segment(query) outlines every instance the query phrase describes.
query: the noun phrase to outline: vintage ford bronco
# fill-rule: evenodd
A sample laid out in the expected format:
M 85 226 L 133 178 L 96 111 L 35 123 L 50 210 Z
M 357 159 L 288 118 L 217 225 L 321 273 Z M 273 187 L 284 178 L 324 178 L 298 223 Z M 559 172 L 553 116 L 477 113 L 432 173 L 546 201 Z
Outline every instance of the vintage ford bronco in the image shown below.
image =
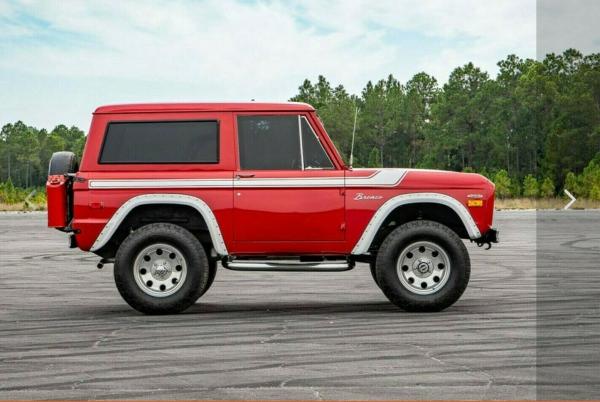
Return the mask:
M 463 239 L 469 239 L 481 246 L 497 242 L 497 231 L 492 228 L 494 205 L 494 184 L 478 174 L 409 169 L 354 169 L 344 164 L 311 105 L 300 103 L 247 103 L 132 104 L 100 107 L 95 111 L 80 166 L 72 152 L 56 152 L 50 161 L 48 183 L 48 226 L 69 233 L 71 246 L 100 255 L 100 266 L 114 262 L 114 278 L 120 294 L 134 309 L 151 314 L 180 312 L 194 303 L 212 285 L 219 262 L 227 269 L 249 271 L 342 271 L 352 269 L 357 261 L 368 263 L 375 282 L 392 303 L 408 311 L 438 311 L 452 305 L 466 289 L 470 274 L 470 259 Z

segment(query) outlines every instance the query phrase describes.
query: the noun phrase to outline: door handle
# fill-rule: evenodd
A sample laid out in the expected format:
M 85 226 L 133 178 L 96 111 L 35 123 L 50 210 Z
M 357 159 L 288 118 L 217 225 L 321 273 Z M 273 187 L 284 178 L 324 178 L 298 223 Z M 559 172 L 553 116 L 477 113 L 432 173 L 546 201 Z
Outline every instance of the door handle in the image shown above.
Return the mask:
M 240 174 L 236 174 L 235 178 L 239 180 L 239 179 L 246 178 L 251 178 L 255 176 L 255 174 L 247 173 L 249 174 L 244 174 L 238 173 Z

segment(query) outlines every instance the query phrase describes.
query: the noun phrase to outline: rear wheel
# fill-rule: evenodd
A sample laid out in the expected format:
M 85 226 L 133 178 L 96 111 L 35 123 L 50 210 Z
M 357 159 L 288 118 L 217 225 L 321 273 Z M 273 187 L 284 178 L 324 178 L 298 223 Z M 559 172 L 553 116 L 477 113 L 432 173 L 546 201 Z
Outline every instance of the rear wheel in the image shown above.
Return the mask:
M 213 283 L 216 276 L 217 269 L 218 265 L 218 261 L 210 258 L 209 263 L 209 271 L 207 283 L 201 294 L 201 296 L 203 295 L 209 290 Z
M 455 232 L 443 225 L 436 222 L 421 220 L 401 225 L 389 234 L 382 244 L 377 254 L 376 267 L 377 283 L 390 301 L 407 311 L 439 311 L 448 307 L 458 300 L 467 286 L 470 275 L 470 260 L 465 245 Z
M 207 289 L 210 273 L 209 263 L 203 247 L 194 235 L 180 226 L 164 223 L 155 223 L 144 226 L 130 234 L 120 246 L 115 257 L 114 274 L 116 285 L 121 295 L 130 306 L 144 314 L 167 314 L 181 312 L 193 304 Z

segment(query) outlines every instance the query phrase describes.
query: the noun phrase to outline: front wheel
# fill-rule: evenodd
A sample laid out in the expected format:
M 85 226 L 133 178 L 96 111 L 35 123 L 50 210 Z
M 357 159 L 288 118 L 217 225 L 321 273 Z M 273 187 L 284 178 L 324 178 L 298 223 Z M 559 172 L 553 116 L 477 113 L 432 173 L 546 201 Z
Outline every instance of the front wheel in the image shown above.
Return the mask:
M 168 314 L 181 312 L 193 304 L 206 291 L 210 275 L 209 263 L 203 247 L 194 235 L 180 226 L 164 223 L 154 223 L 142 227 L 132 233 L 123 241 L 116 254 L 114 268 L 115 283 L 121 295 L 130 306 L 144 314 Z
M 433 221 L 419 220 L 401 225 L 389 234 L 379 249 L 376 261 L 376 273 L 377 283 L 390 301 L 407 311 L 440 311 L 450 306 L 459 299 L 466 288 L 470 275 L 470 259 L 465 245 L 455 232 L 443 225 Z

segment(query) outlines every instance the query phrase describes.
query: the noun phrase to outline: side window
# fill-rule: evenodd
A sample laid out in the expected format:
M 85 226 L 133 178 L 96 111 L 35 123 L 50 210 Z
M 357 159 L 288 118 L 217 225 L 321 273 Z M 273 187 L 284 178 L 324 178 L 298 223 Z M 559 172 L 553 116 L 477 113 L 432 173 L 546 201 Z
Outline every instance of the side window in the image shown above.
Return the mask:
M 334 168 L 333 164 L 324 149 L 318 137 L 310 125 L 305 117 L 301 117 L 302 143 L 304 167 L 306 169 L 332 169 Z
M 298 116 L 238 116 L 238 136 L 240 160 L 240 168 L 246 170 L 302 170 L 298 120 Z
M 128 164 L 147 163 L 151 164 L 172 163 L 217 163 L 219 159 L 218 121 L 165 121 L 161 122 L 110 122 L 105 135 L 99 162 L 103 164 Z
M 326 153 L 318 138 L 305 117 L 297 115 L 293 116 L 238 116 L 238 137 L 240 161 L 240 168 L 244 170 L 292 170 L 315 169 L 334 169 L 333 164 Z

